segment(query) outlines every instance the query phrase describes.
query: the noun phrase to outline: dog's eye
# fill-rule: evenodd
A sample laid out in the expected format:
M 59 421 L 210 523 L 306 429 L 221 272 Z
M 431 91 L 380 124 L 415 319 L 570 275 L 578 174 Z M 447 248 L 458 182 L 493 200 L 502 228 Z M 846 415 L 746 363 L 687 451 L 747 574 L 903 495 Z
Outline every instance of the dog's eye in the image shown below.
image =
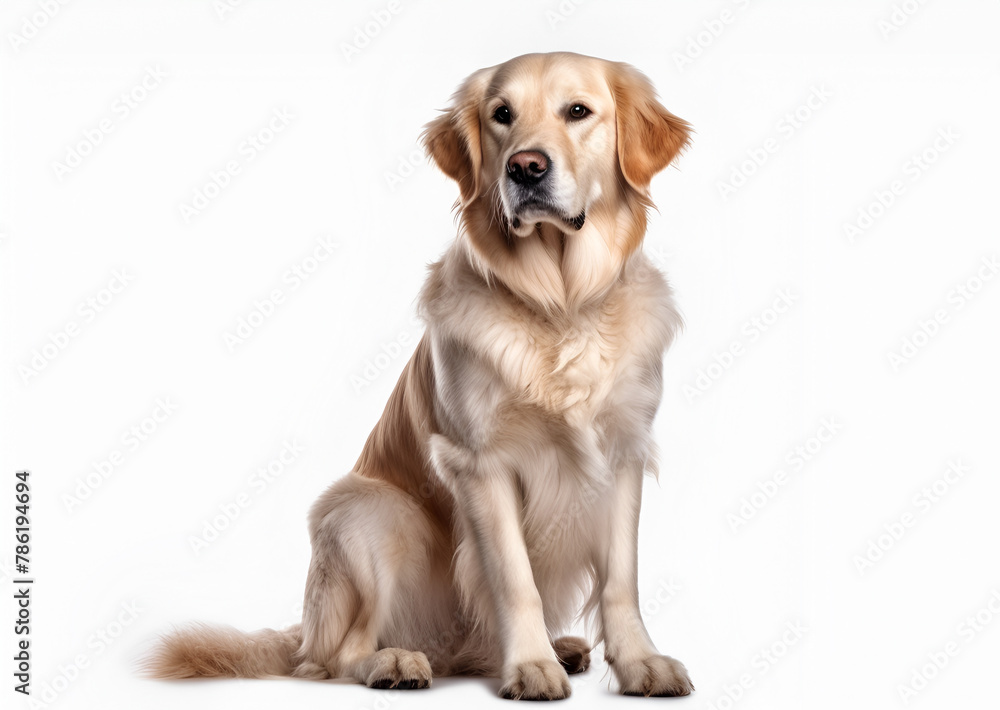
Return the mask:
M 588 108 L 580 104 L 576 104 L 570 108 L 568 114 L 571 119 L 578 120 L 584 118 L 592 112 Z
M 502 105 L 496 109 L 493 115 L 493 119 L 498 123 L 503 124 L 510 124 L 512 120 L 512 116 L 509 108 L 505 105 Z

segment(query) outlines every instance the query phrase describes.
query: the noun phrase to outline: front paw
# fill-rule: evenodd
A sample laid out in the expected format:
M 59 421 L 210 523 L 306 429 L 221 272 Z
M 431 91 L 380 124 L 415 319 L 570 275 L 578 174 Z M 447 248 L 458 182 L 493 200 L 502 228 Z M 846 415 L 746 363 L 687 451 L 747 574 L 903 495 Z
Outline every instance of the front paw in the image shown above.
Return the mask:
M 613 663 L 612 667 L 620 685 L 620 692 L 625 695 L 644 696 L 688 696 L 694 689 L 686 669 L 682 663 L 668 656 L 655 655 L 644 659 L 632 661 L 620 661 Z
M 570 694 L 570 686 L 567 674 L 556 660 L 542 660 L 522 663 L 513 666 L 504 673 L 504 683 L 500 691 L 500 696 L 506 699 L 525 700 L 557 700 L 567 698 Z

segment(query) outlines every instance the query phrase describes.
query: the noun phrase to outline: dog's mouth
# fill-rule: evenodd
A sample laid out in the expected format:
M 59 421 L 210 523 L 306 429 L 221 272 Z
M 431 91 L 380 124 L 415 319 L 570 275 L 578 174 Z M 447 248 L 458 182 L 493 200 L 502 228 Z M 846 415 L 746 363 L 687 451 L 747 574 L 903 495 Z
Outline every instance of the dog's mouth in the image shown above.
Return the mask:
M 513 216 L 508 218 L 509 223 L 515 234 L 519 236 L 527 236 L 532 230 L 532 226 L 537 226 L 544 222 L 554 223 L 558 226 L 569 226 L 575 231 L 579 231 L 584 226 L 586 219 L 586 209 L 574 216 L 568 216 L 562 210 L 547 202 L 539 200 L 531 200 L 518 206 Z

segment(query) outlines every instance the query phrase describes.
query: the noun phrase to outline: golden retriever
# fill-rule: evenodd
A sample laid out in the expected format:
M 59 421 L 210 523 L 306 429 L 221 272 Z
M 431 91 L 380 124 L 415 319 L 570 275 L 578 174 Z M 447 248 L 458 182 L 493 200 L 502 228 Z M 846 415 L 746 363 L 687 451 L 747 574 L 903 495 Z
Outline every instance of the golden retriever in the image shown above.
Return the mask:
M 687 695 L 693 688 L 683 664 L 658 652 L 641 621 L 637 586 L 637 531 L 643 475 L 656 470 L 652 423 L 660 401 L 662 357 L 681 324 L 667 281 L 642 253 L 650 180 L 688 144 L 690 126 L 660 105 L 648 80 L 629 65 L 567 53 L 525 55 L 473 74 L 459 87 L 450 108 L 428 125 L 422 139 L 431 158 L 459 187 L 460 234 L 431 272 L 419 298 L 426 329 L 352 471 L 332 485 L 312 507 L 309 523 L 313 551 L 300 626 L 249 633 L 197 625 L 165 637 L 150 660 L 149 671 L 158 677 L 289 675 L 308 678 L 351 678 L 375 688 L 426 688 L 434 675 L 470 673 L 502 678 L 500 695 L 516 699 L 561 699 L 571 694 L 567 674 L 587 670 L 591 645 L 582 638 L 558 636 L 582 614 L 592 620 L 621 693 L 650 696 Z

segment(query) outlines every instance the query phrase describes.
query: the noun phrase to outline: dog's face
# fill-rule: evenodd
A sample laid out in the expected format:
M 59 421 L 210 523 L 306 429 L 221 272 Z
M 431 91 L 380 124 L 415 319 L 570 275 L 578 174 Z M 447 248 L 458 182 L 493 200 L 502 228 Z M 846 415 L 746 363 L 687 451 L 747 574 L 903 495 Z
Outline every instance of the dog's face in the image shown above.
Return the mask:
M 538 222 L 550 222 L 563 229 L 580 229 L 585 222 L 587 209 L 616 178 L 616 137 L 614 100 L 603 72 L 596 63 L 571 60 L 565 57 L 545 62 L 538 54 L 531 59 L 502 67 L 494 74 L 480 103 L 483 181 L 497 186 L 502 213 L 515 235 L 526 236 Z
M 533 233 L 538 223 L 549 223 L 568 233 L 581 229 L 594 205 L 614 209 L 627 197 L 621 193 L 630 189 L 643 197 L 653 175 L 667 165 L 688 141 L 687 124 L 660 106 L 646 77 L 628 65 L 567 53 L 525 55 L 471 75 L 456 94 L 453 107 L 427 127 L 424 140 L 429 152 L 444 172 L 460 184 L 464 211 L 481 201 L 480 207 L 499 219 L 509 233 L 523 238 Z

